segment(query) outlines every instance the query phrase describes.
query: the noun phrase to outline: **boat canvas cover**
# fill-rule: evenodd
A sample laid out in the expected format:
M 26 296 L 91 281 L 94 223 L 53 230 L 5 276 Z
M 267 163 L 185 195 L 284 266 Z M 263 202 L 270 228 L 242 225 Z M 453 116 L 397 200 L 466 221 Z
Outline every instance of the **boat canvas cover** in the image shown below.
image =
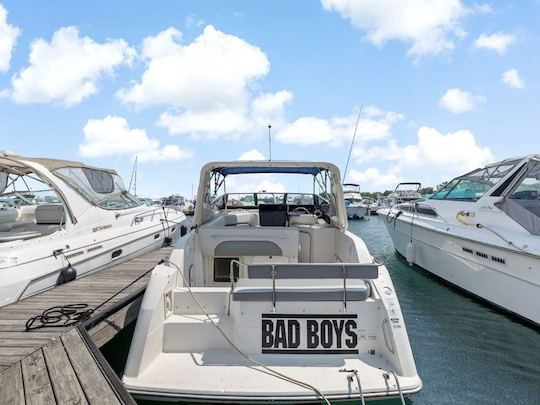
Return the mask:
M 4 155 L 0 154 L 0 167 L 7 168 L 13 168 L 15 172 L 27 174 L 33 171 L 33 169 L 27 166 L 26 162 L 30 162 L 37 163 L 52 171 L 62 168 L 85 168 L 107 172 L 114 175 L 118 173 L 111 169 L 92 167 L 81 162 L 65 160 L 44 158 L 32 158 L 13 155 Z
M 0 172 L 0 193 L 3 193 L 7 186 L 8 177 L 8 173 L 4 172 Z

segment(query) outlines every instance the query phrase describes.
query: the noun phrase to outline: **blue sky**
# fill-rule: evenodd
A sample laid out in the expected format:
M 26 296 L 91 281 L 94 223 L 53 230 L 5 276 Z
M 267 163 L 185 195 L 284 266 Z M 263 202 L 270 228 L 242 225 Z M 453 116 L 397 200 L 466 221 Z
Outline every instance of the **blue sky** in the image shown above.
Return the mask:
M 76 159 L 95 165 L 115 168 L 128 182 L 135 154 L 140 157 L 138 190 L 144 195 L 191 194 L 191 184 L 197 184 L 200 167 L 208 161 L 268 157 L 266 124 L 273 122 L 273 159 L 327 160 L 344 167 L 359 107 L 364 106 L 347 180 L 359 182 L 363 190 L 388 190 L 401 180 L 417 180 L 432 186 L 484 163 L 510 156 L 540 152 L 538 110 L 540 55 L 540 1 L 494 2 L 396 0 L 251 1 L 66 2 L 0 1 L 0 148 L 24 155 Z M 282 178 L 265 178 L 264 188 L 278 190 L 288 185 Z

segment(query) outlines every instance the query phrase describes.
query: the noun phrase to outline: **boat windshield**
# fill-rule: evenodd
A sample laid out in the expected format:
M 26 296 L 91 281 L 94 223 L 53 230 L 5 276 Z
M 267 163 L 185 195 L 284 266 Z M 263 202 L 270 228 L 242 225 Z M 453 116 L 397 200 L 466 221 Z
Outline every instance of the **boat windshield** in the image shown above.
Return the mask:
M 490 166 L 480 169 L 478 169 L 452 180 L 430 197 L 430 199 L 440 200 L 445 199 L 445 200 L 476 201 L 486 193 L 515 167 L 515 164 L 500 164 Z
M 65 180 L 89 201 L 104 209 L 117 210 L 130 208 L 141 205 L 141 202 L 127 192 L 122 180 L 118 175 L 102 170 L 87 168 L 82 168 L 64 167 L 54 171 L 58 176 Z
M 317 213 L 324 217 L 329 218 L 336 215 L 336 191 L 332 186 L 330 176 L 325 170 L 317 170 L 314 174 L 284 173 L 264 173 L 230 174 L 225 177 L 221 176 L 219 172 L 214 171 L 210 184 L 211 204 L 215 210 L 234 209 L 254 209 L 264 205 L 286 205 L 289 211 Z M 295 192 L 288 192 L 287 189 L 299 190 Z

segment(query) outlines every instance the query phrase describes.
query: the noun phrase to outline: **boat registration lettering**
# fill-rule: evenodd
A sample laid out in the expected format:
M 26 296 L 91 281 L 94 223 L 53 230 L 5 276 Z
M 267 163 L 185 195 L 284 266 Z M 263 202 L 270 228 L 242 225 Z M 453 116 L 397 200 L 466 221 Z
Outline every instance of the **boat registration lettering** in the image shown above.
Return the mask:
M 263 354 L 346 354 L 358 354 L 357 315 L 339 315 L 275 314 L 262 314 L 261 327 L 261 349 Z

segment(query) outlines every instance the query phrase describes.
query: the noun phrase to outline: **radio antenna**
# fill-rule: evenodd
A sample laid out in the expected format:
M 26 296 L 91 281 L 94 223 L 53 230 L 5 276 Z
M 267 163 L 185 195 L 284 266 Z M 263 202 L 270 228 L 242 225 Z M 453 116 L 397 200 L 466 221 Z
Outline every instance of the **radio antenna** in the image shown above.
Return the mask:
M 268 133 L 269 151 L 269 161 L 273 160 L 272 159 L 272 155 L 271 138 L 271 128 L 272 128 L 271 124 L 268 124 Z
M 361 104 L 358 114 L 354 131 L 347 160 L 343 176 L 343 182 L 345 182 L 346 177 L 350 159 L 355 141 L 357 130 L 363 107 Z
M 137 182 L 137 164 L 138 156 L 135 156 L 134 166 L 132 171 L 129 185 L 128 190 L 130 193 L 131 191 L 132 186 L 133 184 L 134 192 L 134 196 L 137 196 L 136 184 Z

